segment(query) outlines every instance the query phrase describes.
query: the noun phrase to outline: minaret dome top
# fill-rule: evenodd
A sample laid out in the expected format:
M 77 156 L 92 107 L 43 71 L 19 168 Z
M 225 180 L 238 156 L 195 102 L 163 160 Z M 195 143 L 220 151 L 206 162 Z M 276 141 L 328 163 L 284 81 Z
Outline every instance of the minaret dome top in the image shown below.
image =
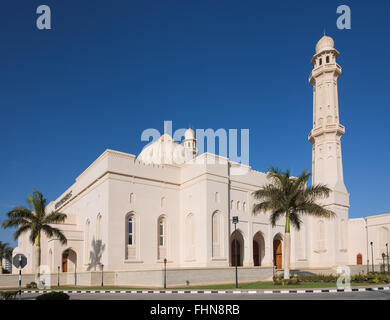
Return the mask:
M 185 138 L 186 140 L 190 140 L 195 139 L 195 133 L 193 129 L 190 128 L 186 130 L 185 134 Z
M 325 50 L 330 50 L 334 49 L 334 40 L 330 37 L 326 35 L 324 35 L 318 42 L 316 46 L 316 54 L 317 54 Z

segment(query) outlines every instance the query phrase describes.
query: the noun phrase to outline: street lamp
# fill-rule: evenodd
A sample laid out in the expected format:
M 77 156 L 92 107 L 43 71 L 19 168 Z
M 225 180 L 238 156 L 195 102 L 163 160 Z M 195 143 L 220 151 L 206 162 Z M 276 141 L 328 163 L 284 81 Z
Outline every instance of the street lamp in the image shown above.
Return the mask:
M 74 274 L 75 286 L 77 286 L 77 262 L 75 262 L 75 270 Z
M 385 272 L 385 259 L 386 255 L 383 251 L 382 255 L 383 265 L 383 272 Z
M 235 227 L 235 232 L 234 230 L 235 236 L 235 279 L 236 281 L 235 288 L 238 288 L 238 271 L 237 267 L 238 263 L 237 258 L 237 237 L 236 226 L 239 221 L 238 216 L 233 216 L 232 219 L 232 221 Z
M 60 272 L 60 266 L 58 266 L 57 271 L 57 287 L 59 287 L 60 283 L 60 278 L 59 280 L 60 276 L 59 274 Z
M 164 258 L 164 289 L 166 289 L 166 268 L 167 260 L 168 259 Z
M 101 272 L 102 270 L 101 279 L 101 287 L 105 286 L 104 285 L 104 264 L 101 263 Z
M 373 242 L 370 242 L 371 247 L 372 259 L 372 272 L 374 272 L 374 265 L 373 250 Z
M 387 268 L 388 272 L 390 272 L 389 261 L 389 254 L 388 247 L 388 243 L 386 243 L 387 258 Z

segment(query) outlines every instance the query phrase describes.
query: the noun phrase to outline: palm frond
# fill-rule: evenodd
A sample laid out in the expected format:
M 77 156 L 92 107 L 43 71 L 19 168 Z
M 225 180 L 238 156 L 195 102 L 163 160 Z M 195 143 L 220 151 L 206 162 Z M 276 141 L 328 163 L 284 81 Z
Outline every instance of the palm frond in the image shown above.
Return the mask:
M 57 237 L 61 244 L 65 245 L 67 242 L 67 240 L 65 236 L 62 232 L 62 231 L 57 228 L 48 225 L 44 225 L 43 227 L 42 225 L 42 229 L 46 235 L 50 238 L 54 237 L 53 236 Z
M 42 222 L 45 224 L 54 224 L 61 223 L 65 221 L 67 217 L 67 215 L 63 213 L 56 211 L 54 211 L 47 215 L 46 215 Z

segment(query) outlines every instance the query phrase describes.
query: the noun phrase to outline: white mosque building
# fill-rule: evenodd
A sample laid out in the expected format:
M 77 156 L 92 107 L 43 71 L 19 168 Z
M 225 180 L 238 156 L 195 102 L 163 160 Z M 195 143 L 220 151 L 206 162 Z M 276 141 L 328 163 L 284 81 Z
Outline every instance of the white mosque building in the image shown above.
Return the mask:
M 253 215 L 251 210 L 254 203 L 252 192 L 259 189 L 267 182 L 266 173 L 259 172 L 214 154 L 206 153 L 198 155 L 194 130 L 188 129 L 181 145 L 165 133 L 159 140 L 148 146 L 138 156 L 108 149 L 92 163 L 59 198 L 48 205 L 47 211 L 58 210 L 68 215 L 65 224 L 58 225 L 69 241 L 64 247 L 57 239 L 42 238 L 42 264 L 46 265 L 55 273 L 59 267 L 61 273 L 88 272 L 103 269 L 111 272 L 142 271 L 162 270 L 165 258 L 167 268 L 173 270 L 227 270 L 234 266 L 235 256 L 234 239 L 238 240 L 237 253 L 238 265 L 244 269 L 269 270 L 273 266 L 282 269 L 284 220 L 275 227 L 270 226 L 268 214 Z M 308 81 L 313 87 L 313 127 L 308 138 L 312 146 L 312 165 L 313 183 L 326 183 L 333 191 L 326 203 L 338 216 L 331 220 L 309 217 L 304 217 L 301 231 L 292 230 L 291 268 L 296 269 L 319 269 L 334 268 L 341 265 L 364 265 L 373 263 L 379 265 L 389 242 L 390 214 L 372 216 L 365 218 L 349 219 L 349 194 L 344 183 L 341 144 L 345 129 L 340 123 L 337 82 L 342 70 L 337 61 L 339 53 L 334 47 L 334 40 L 328 36 L 323 36 L 317 44 L 311 63 L 314 67 Z M 27 235 L 20 237 L 15 253 L 22 252 L 28 257 L 26 272 L 33 272 L 35 254 Z M 242 175 L 232 175 L 231 168 L 243 166 L 248 172 Z M 178 154 L 188 155 L 185 162 L 176 161 Z M 239 216 L 236 232 L 232 221 L 232 216 Z

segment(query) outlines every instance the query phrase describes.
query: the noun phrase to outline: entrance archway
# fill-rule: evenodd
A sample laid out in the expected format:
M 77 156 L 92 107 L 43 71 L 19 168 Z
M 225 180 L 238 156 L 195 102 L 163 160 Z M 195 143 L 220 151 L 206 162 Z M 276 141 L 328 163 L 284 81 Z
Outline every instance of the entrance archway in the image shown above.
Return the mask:
M 237 266 L 241 266 L 243 265 L 244 247 L 244 239 L 241 232 L 239 230 L 235 230 L 237 231 L 233 232 L 230 238 L 231 250 L 231 266 L 235 266 L 236 260 L 236 252 L 237 254 Z M 237 252 L 236 249 L 236 241 L 237 243 Z
M 70 248 L 63 251 L 62 256 L 62 272 L 68 272 L 76 270 L 77 266 L 77 255 L 75 251 Z
M 362 254 L 358 253 L 360 254 L 357 254 L 357 265 L 362 265 Z
M 265 245 L 264 238 L 261 232 L 257 232 L 253 238 L 253 262 L 254 266 L 261 266 L 265 253 Z
M 282 238 L 280 234 L 278 234 L 274 237 L 273 242 L 273 249 L 274 261 L 274 265 L 276 268 L 277 269 L 282 269 Z

